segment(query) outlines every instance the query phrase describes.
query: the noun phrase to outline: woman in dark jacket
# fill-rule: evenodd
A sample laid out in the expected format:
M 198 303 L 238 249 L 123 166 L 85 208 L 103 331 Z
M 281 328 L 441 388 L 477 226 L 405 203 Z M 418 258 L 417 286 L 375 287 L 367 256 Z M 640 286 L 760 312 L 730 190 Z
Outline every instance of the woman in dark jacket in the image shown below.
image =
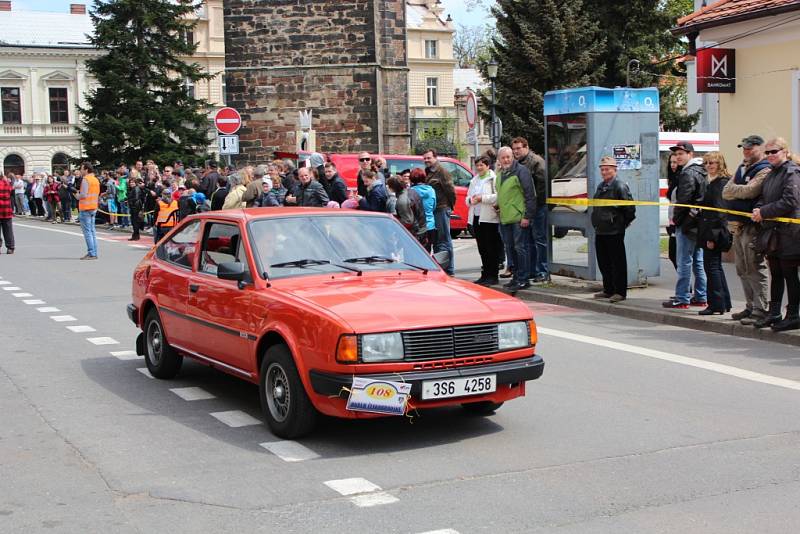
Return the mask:
M 708 307 L 698 313 L 701 315 L 724 314 L 731 310 L 731 301 L 730 294 L 722 264 L 722 253 L 730 249 L 731 243 L 731 235 L 727 228 L 727 217 L 726 213 L 710 210 L 701 210 L 698 220 L 698 232 L 697 245 L 703 248 L 704 268 L 707 280 Z M 727 208 L 726 203 L 722 198 L 722 190 L 730 178 L 730 174 L 725 163 L 723 156 L 718 152 L 709 152 L 702 159 L 708 175 L 709 184 L 700 205 L 712 208 Z
M 797 160 L 789 153 L 788 144 L 783 138 L 776 138 L 765 144 L 765 152 L 772 170 L 763 183 L 761 196 L 751 218 L 762 225 L 757 238 L 757 247 L 766 253 L 770 270 L 770 299 L 768 316 L 754 324 L 757 329 L 769 326 L 775 331 L 791 330 L 800 328 L 800 279 L 797 274 L 800 263 L 800 225 L 767 220 L 778 217 L 800 218 L 800 167 Z M 780 309 L 785 286 L 788 299 L 786 315 L 781 321 Z
M 666 198 L 671 200 L 673 192 L 677 188 L 678 178 L 681 172 L 682 168 L 677 162 L 675 154 L 671 153 L 668 161 L 667 170 L 667 180 L 668 188 Z M 670 221 L 667 227 L 668 239 L 668 256 L 674 267 L 677 269 L 677 240 L 675 234 L 676 226 Z M 670 214 L 672 210 L 670 207 Z

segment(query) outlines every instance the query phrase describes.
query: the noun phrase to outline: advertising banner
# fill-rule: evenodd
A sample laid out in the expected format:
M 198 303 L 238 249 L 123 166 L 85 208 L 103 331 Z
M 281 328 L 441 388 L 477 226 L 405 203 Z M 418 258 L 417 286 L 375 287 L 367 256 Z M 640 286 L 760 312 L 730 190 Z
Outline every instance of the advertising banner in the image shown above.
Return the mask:
M 735 49 L 710 48 L 698 50 L 697 55 L 697 93 L 735 93 L 736 85 L 735 54 Z

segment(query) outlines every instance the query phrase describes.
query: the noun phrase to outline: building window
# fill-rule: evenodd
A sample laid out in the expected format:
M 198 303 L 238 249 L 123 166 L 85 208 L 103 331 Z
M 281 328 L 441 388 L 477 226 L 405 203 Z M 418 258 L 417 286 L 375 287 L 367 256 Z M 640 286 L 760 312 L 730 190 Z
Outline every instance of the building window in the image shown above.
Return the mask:
M 438 106 L 438 78 L 434 77 L 427 77 L 426 80 L 426 86 L 427 106 Z
M 68 105 L 67 88 L 49 88 L 50 120 L 51 124 L 69 124 L 68 109 Z
M 62 153 L 57 153 L 53 155 L 51 160 L 52 174 L 57 175 L 62 175 L 64 171 L 69 169 L 69 158 L 66 154 Z
M 195 99 L 195 86 L 193 81 L 189 79 L 185 79 L 185 88 L 187 96 L 192 99 Z
M 194 47 L 195 41 L 194 34 L 192 29 L 184 29 L 179 32 L 180 38 L 187 44 Z
M 227 89 L 226 80 L 224 76 L 224 74 L 221 78 L 221 103 L 222 105 L 226 105 L 227 99 Z
M 24 161 L 22 157 L 16 154 L 10 154 L 6 156 L 3 162 L 4 172 L 7 176 L 10 173 L 21 176 L 25 174 L 25 165 Z
M 425 40 L 425 59 L 436 59 L 438 56 L 438 40 Z
M 5 87 L 0 89 L 0 105 L 2 108 L 2 122 L 6 124 L 21 124 L 21 114 L 20 93 L 20 89 L 16 87 L 10 88 Z

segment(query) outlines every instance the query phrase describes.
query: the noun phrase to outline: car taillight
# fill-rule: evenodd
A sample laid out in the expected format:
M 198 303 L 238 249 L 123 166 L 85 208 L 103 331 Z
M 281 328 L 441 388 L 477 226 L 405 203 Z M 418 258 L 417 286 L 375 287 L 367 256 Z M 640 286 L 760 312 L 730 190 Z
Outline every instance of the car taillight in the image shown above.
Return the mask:
M 344 335 L 340 337 L 337 347 L 336 356 L 336 360 L 341 363 L 357 363 L 358 359 L 358 351 L 357 336 L 353 335 Z

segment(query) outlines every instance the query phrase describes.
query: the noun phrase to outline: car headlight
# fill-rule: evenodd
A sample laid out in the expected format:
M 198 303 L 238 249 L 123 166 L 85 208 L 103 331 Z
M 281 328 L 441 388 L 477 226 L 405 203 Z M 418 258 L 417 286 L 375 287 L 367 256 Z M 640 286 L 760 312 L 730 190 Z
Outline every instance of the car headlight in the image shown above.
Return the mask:
M 527 322 L 521 321 L 519 322 L 502 323 L 498 324 L 498 347 L 500 351 L 528 347 L 530 342 L 530 337 Z
M 404 352 L 402 338 L 399 332 L 394 333 L 368 334 L 361 336 L 361 360 L 364 362 L 376 362 L 396 360 L 402 360 L 404 357 Z

